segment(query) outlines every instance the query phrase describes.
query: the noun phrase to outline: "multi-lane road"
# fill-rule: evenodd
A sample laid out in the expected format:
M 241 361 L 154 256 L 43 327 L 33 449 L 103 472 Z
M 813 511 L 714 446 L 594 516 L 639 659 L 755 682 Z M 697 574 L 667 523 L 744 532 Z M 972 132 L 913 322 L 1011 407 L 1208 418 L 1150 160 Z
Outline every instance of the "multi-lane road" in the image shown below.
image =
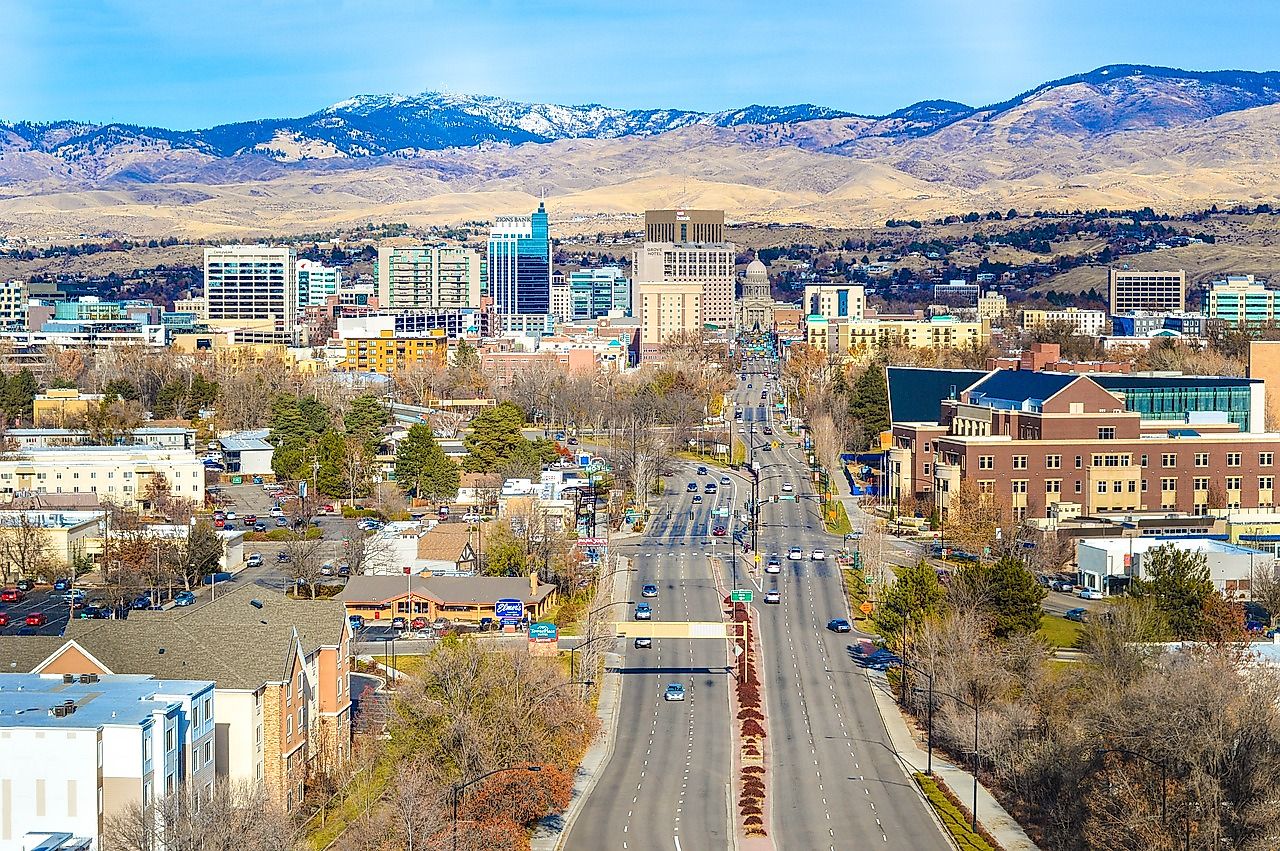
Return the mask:
M 779 588 L 781 603 L 757 607 L 769 721 L 771 766 L 772 834 L 779 849 L 944 849 L 949 847 L 922 799 L 896 759 L 869 686 L 851 652 L 851 637 L 826 630 L 828 620 L 846 615 L 843 586 L 834 555 L 841 542 L 822 528 L 819 504 L 801 447 L 775 426 L 773 436 L 763 436 L 763 424 L 770 423 L 773 395 L 761 400 L 760 376 L 754 376 L 753 388 L 741 387 L 735 401 L 743 406 L 747 440 L 757 444 L 747 450 L 759 465 L 761 512 L 760 547 L 766 565 L 771 552 L 781 557 L 782 573 L 761 575 L 762 589 Z M 801 549 L 800 561 L 786 558 L 791 547 Z M 767 452 L 759 448 L 766 440 L 778 445 Z M 826 555 L 821 561 L 813 558 L 815 549 Z
M 625 647 L 618 725 L 612 757 L 577 819 L 564 847 L 576 851 L 604 849 L 697 849 L 728 847 L 732 843 L 729 784 L 731 771 L 729 691 L 733 683 L 728 648 L 723 641 L 654 639 L 651 648 Z M 719 482 L 719 475 L 697 475 L 691 467 L 668 480 L 667 494 L 657 506 L 643 538 L 618 548 L 619 553 L 633 560 L 629 600 L 651 604 L 654 619 L 666 621 L 720 621 L 722 596 L 712 572 L 711 553 L 729 549 L 712 536 L 714 508 L 733 499 L 732 485 L 711 496 L 703 493 L 707 482 Z M 685 687 L 685 701 L 664 701 L 666 686 L 677 682 Z M 641 598 L 641 587 L 648 582 L 659 586 L 658 598 Z M 699 504 L 685 489 L 689 481 L 698 481 Z M 633 610 L 619 608 L 619 617 L 633 617 Z
M 921 797 L 896 760 L 869 686 L 853 658 L 849 636 L 827 632 L 826 621 L 846 614 L 843 589 L 834 555 L 841 542 L 824 532 L 802 450 L 771 421 L 771 396 L 761 399 L 763 376 L 750 374 L 734 394 L 735 405 L 743 409 L 741 440 L 757 444 L 747 450 L 760 465 L 760 564 L 738 552 L 738 585 L 756 588 L 756 615 L 769 716 L 770 833 L 777 848 L 798 851 L 857 848 L 940 849 L 949 848 Z M 717 642 L 655 640 L 650 650 L 626 646 L 619 723 L 613 754 L 565 843 L 568 849 L 706 849 L 732 846 L 730 686 L 728 648 Z M 719 481 L 721 471 L 698 477 L 690 470 L 672 477 L 645 536 L 624 553 L 635 560 L 631 599 L 637 601 L 644 582 L 659 584 L 654 617 L 665 620 L 718 620 L 724 591 L 712 575 L 710 553 L 726 561 L 731 549 L 728 539 L 711 537 L 712 507 L 728 502 L 738 510 L 751 494 L 749 479 L 733 473 L 730 484 L 695 506 L 687 481 Z M 684 683 L 688 698 L 684 703 L 662 701 L 665 685 Z M 761 571 L 771 552 L 780 554 L 783 572 L 773 575 Z M 763 592 L 776 586 L 782 597 L 778 605 L 762 605 Z M 786 559 L 792 546 L 802 548 L 802 560 Z M 812 560 L 813 550 L 825 550 L 826 559 Z M 762 434 L 767 423 L 775 434 Z

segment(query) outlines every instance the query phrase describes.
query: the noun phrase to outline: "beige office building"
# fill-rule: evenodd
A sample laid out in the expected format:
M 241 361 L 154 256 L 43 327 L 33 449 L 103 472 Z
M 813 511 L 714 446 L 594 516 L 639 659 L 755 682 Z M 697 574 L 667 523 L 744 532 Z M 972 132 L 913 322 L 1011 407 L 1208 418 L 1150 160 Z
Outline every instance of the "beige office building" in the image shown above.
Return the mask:
M 475 249 L 459 246 L 438 245 L 434 246 L 379 246 L 376 270 L 377 297 L 381 306 L 393 309 L 453 308 L 479 308 L 481 296 L 481 257 Z
M 0 504 L 19 495 L 89 493 L 127 508 L 147 507 L 148 487 L 155 478 L 163 479 L 171 495 L 203 506 L 205 468 L 192 450 L 159 449 L 145 446 L 78 446 L 72 447 L 28 448 L 0 460 Z
M 647 242 L 633 254 L 634 276 L 637 286 L 642 283 L 696 283 L 702 287 L 701 303 L 702 323 L 720 328 L 733 328 L 735 318 L 735 270 L 736 246 L 731 243 L 685 243 Z
M 295 248 L 258 245 L 233 245 L 204 249 L 204 274 L 207 321 L 214 326 L 265 328 L 287 334 L 293 332 L 298 315 L 296 268 L 297 257 Z
M 1060 310 L 1027 309 L 1021 310 L 1021 326 L 1023 330 L 1034 330 L 1054 325 L 1070 326 L 1074 335 L 1097 337 L 1109 332 L 1106 311 L 1082 309 L 1073 307 Z
M 695 243 L 718 243 L 724 241 L 724 212 L 720 210 L 692 210 L 674 209 L 672 210 L 647 210 L 645 214 L 645 238 L 646 242 Z
M 700 284 L 692 282 L 638 282 L 635 288 L 635 303 L 638 307 L 640 320 L 640 359 L 651 359 L 657 355 L 663 342 L 675 334 L 699 331 L 703 326 L 702 304 L 703 290 Z
M 1111 269 L 1109 283 L 1110 311 L 1113 315 L 1135 311 L 1148 311 L 1160 313 L 1175 312 L 1184 312 L 1186 308 L 1186 274 L 1184 270 L 1172 271 L 1147 271 Z

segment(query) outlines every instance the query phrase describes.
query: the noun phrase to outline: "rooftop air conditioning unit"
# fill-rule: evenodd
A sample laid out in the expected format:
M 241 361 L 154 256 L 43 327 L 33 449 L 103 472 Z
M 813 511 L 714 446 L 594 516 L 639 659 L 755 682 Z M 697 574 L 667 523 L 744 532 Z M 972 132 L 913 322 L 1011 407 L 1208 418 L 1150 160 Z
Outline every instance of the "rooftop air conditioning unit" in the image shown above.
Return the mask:
M 66 684 L 74 683 L 76 679 L 74 674 L 67 673 L 63 675 L 63 683 Z

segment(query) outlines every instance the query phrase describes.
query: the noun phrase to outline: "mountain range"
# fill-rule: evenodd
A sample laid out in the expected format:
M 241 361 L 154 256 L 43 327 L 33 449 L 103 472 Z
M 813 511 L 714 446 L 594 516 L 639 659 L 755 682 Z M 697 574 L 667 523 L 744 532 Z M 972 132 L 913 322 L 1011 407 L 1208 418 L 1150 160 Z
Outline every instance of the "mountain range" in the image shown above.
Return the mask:
M 578 106 L 520 103 L 493 97 L 441 93 L 356 96 L 301 118 L 264 119 L 193 130 L 79 122 L 0 122 L 0 235 L 58 239 L 76 235 L 205 236 L 293 232 L 368 221 L 451 222 L 522 210 L 544 192 L 554 217 L 565 221 L 671 205 L 724 207 L 736 219 L 866 225 L 885 219 L 990 209 L 1154 206 L 1179 208 L 1275 197 L 1280 181 L 1280 72 L 1194 71 L 1135 65 L 1113 65 L 1040 85 L 1000 103 L 978 107 L 942 100 L 922 101 L 887 115 L 870 116 L 809 104 L 749 107 L 712 113 L 672 109 L 623 110 L 594 104 Z

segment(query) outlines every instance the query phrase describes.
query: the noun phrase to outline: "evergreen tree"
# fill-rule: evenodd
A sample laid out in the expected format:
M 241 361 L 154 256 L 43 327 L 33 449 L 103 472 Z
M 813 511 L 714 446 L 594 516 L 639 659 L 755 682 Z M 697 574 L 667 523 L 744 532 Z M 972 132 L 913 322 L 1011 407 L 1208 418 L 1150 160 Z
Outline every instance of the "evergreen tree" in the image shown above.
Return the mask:
M 2 395 L 0 395 L 0 404 L 8 421 L 12 424 L 16 422 L 30 424 L 33 420 L 33 401 L 39 390 L 39 386 L 30 369 L 24 367 L 21 371 L 7 378 L 4 382 Z
M 414 497 L 437 500 L 452 500 L 456 497 L 460 483 L 460 471 L 457 464 L 445 454 L 426 424 L 416 424 L 410 427 L 407 437 L 402 441 L 397 449 L 395 464 L 396 479 L 401 488 Z
M 1211 580 L 1205 552 L 1182 550 L 1172 542 L 1148 550 L 1142 557 L 1141 568 L 1145 578 L 1133 582 L 1129 592 L 1135 596 L 1151 599 L 1165 618 L 1174 638 L 1180 640 L 1195 640 L 1206 630 L 1206 610 L 1217 592 Z
M 525 422 L 524 412 L 512 402 L 506 401 L 496 406 L 488 409 L 473 419 L 471 432 L 464 437 L 464 443 L 469 453 L 464 462 L 464 467 L 471 472 L 491 472 L 501 463 L 513 457 L 518 457 L 517 453 L 526 452 L 529 441 L 523 436 L 521 429 Z
M 885 368 L 883 362 L 875 361 L 858 377 L 852 388 L 849 405 L 850 415 L 861 424 L 868 443 L 878 440 L 878 435 L 889 427 L 889 407 Z
M 329 427 L 329 411 L 314 397 L 301 398 L 291 394 L 280 394 L 273 401 L 269 420 L 271 431 L 268 439 L 276 448 L 272 462 L 273 471 L 281 478 L 289 479 L 308 478 L 312 474 L 311 464 L 316 459 L 317 445 L 321 436 Z
M 358 439 L 370 453 L 375 453 L 382 441 L 382 428 L 389 420 L 389 411 L 380 398 L 366 393 L 351 400 L 351 406 L 344 419 L 344 426 L 348 436 Z
M 478 354 L 474 346 L 464 339 L 459 341 L 454 353 L 454 358 L 453 365 L 458 368 L 463 369 L 474 369 L 480 367 L 480 362 Z
M 1042 614 L 1041 603 L 1046 593 L 1029 570 L 1015 558 L 1006 556 L 991 564 L 974 563 L 960 571 L 954 581 L 971 586 L 975 598 L 982 601 L 981 608 L 990 617 L 993 634 L 999 638 L 1007 638 L 1015 634 L 1034 632 L 1040 625 Z
M 874 610 L 871 621 L 877 632 L 889 642 L 902 641 L 904 614 L 911 622 L 934 615 L 939 611 L 946 593 L 939 582 L 936 570 L 924 559 L 913 565 L 896 569 L 896 581 L 883 595 L 884 599 Z
M 326 496 L 341 497 L 346 491 L 347 487 L 344 469 L 345 455 L 345 446 L 342 434 L 330 428 L 320 437 L 317 447 L 317 458 L 319 465 L 315 478 L 317 490 Z

